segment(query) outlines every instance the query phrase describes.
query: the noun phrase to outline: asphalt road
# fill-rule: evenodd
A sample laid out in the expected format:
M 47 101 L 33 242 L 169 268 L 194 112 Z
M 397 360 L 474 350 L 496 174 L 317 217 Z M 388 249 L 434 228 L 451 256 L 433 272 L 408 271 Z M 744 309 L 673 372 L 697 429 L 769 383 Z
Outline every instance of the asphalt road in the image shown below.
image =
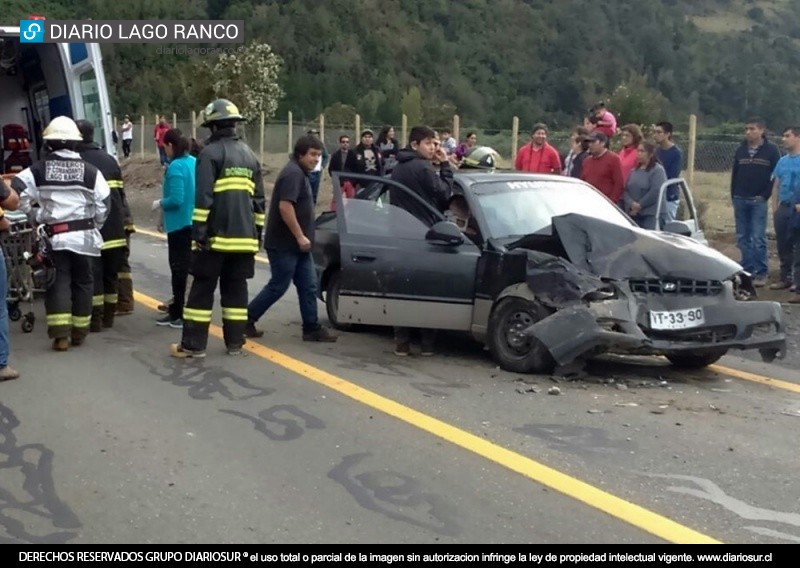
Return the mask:
M 343 334 L 335 344 L 303 343 L 293 288 L 258 324 L 267 332 L 240 357 L 227 356 L 216 328 L 205 361 L 176 361 L 168 356 L 168 344 L 178 340 L 180 331 L 154 326 L 156 300 L 170 296 L 165 242 L 139 233 L 133 242 L 132 265 L 139 303 L 134 314 L 118 319 L 114 329 L 91 336 L 85 345 L 60 354 L 48 349 L 41 300 L 34 305 L 39 318 L 31 335 L 12 322 L 12 362 L 23 374 L 22 379 L 0 384 L 0 543 L 535 543 L 800 543 L 800 494 L 797 490 L 797 428 L 800 424 L 800 374 L 792 369 L 728 356 L 713 370 L 691 375 L 677 373 L 658 358 L 601 359 L 571 377 L 521 376 L 500 371 L 480 347 L 458 335 L 443 336 L 437 356 L 396 358 L 389 332 L 375 328 Z M 268 278 L 268 266 L 260 262 L 249 292 L 256 293 Z

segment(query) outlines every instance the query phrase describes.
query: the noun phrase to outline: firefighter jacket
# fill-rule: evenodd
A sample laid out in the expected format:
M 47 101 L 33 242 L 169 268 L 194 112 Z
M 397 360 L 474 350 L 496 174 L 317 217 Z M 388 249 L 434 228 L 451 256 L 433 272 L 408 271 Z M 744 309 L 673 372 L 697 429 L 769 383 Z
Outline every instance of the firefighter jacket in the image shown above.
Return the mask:
M 20 195 L 20 209 L 29 214 L 33 209 L 33 203 L 38 204 L 36 211 L 36 223 L 58 228 L 61 232 L 51 235 L 52 250 L 66 250 L 89 256 L 99 256 L 103 241 L 100 230 L 107 216 L 110 191 L 105 179 L 98 169 L 81 158 L 78 153 L 68 150 L 56 150 L 18 174 L 12 179 L 12 186 Z M 83 228 L 73 230 L 69 227 L 71 223 Z
M 106 152 L 95 143 L 84 143 L 78 145 L 78 151 L 83 159 L 97 168 L 104 175 L 110 190 L 110 202 L 108 215 L 101 231 L 103 240 L 102 251 L 126 246 L 125 217 L 125 212 L 128 208 L 124 191 L 124 187 L 121 170 L 115 158 Z
M 265 198 L 260 163 L 253 151 L 237 137 L 233 128 L 224 128 L 215 133 L 197 158 L 196 175 L 196 195 L 193 216 L 193 239 L 200 248 L 226 253 L 255 253 L 259 251 L 265 220 Z

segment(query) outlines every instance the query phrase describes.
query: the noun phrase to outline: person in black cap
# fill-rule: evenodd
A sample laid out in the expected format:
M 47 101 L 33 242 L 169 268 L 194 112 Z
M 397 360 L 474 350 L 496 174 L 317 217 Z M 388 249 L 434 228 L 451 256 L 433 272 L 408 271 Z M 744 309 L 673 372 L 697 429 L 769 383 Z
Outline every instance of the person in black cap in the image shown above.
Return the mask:
M 368 128 L 361 132 L 360 142 L 355 149 L 356 157 L 354 173 L 375 175 L 380 176 L 384 175 L 384 166 L 383 159 L 380 152 L 374 144 L 374 132 Z
M 582 161 L 581 179 L 593 186 L 610 199 L 614 204 L 619 204 L 622 197 L 624 186 L 621 162 L 619 156 L 606 147 L 608 139 L 604 133 L 598 130 L 594 130 L 585 137 L 589 142 L 588 152 L 590 156 Z

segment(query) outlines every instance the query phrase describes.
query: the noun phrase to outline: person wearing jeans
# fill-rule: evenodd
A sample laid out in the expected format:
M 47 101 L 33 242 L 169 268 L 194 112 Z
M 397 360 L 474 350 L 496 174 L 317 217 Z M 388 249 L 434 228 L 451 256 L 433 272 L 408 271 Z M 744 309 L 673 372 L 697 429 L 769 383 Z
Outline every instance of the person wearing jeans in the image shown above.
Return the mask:
M 163 221 L 168 243 L 168 261 L 170 265 L 173 302 L 169 304 L 168 313 L 156 321 L 157 325 L 181 329 L 183 325 L 183 310 L 188 276 L 191 262 L 192 218 L 195 201 L 196 169 L 196 158 L 190 154 L 190 141 L 177 129 L 171 129 L 164 134 L 164 147 L 170 161 L 164 176 L 163 197 L 152 204 L 154 210 L 160 207 L 163 211 Z
M 773 182 L 772 205 L 774 215 L 773 220 L 780 263 L 780 280 L 770 285 L 770 289 L 788 289 L 795 285 L 795 293 L 789 303 L 800 303 L 800 290 L 797 286 L 800 282 L 800 229 L 795 228 L 795 216 L 800 214 L 800 153 L 800 126 L 795 126 L 784 129 L 782 143 L 788 153 L 780 158 L 772 174 Z
M 303 341 L 334 342 L 338 337 L 319 323 L 317 311 L 317 282 L 311 251 L 315 228 L 314 217 L 314 206 L 309 174 L 319 163 L 323 148 L 322 142 L 316 136 L 310 134 L 298 139 L 295 145 L 292 158 L 279 174 L 271 197 L 264 238 L 271 271 L 271 279 L 247 307 L 247 323 L 244 334 L 248 337 L 261 337 L 264 333 L 256 328 L 255 324 L 268 309 L 283 296 L 292 282 L 297 290 L 302 321 Z
M 768 208 L 767 204 L 772 192 L 772 183 L 771 176 L 780 158 L 780 152 L 775 144 L 766 139 L 765 132 L 766 125 L 762 119 L 753 118 L 747 121 L 745 127 L 745 139 L 735 152 L 731 177 L 731 193 L 734 212 L 738 247 L 741 253 L 741 266 L 753 276 L 755 286 L 763 286 L 767 283 L 768 263 L 768 254 L 766 233 Z
M 0 246 L 0 381 L 18 379 L 19 373 L 8 365 L 8 361 L 10 353 L 8 308 L 6 300 L 8 293 L 7 268 L 2 248 Z M 10 210 L 16 209 L 20 203 L 17 193 L 11 190 L 2 178 L 0 178 L 0 207 Z M 4 217 L 4 212 L 0 209 L 0 231 L 9 230 L 9 221 Z

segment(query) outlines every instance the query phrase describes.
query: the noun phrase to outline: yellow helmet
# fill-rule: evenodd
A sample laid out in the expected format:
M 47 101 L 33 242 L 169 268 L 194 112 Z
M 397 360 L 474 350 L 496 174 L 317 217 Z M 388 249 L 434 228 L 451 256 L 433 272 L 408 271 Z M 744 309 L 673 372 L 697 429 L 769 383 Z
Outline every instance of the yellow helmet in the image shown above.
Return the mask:
M 44 129 L 43 136 L 43 140 L 78 141 L 82 141 L 82 137 L 76 123 L 68 117 L 64 116 L 59 116 L 52 119 L 48 126 Z

